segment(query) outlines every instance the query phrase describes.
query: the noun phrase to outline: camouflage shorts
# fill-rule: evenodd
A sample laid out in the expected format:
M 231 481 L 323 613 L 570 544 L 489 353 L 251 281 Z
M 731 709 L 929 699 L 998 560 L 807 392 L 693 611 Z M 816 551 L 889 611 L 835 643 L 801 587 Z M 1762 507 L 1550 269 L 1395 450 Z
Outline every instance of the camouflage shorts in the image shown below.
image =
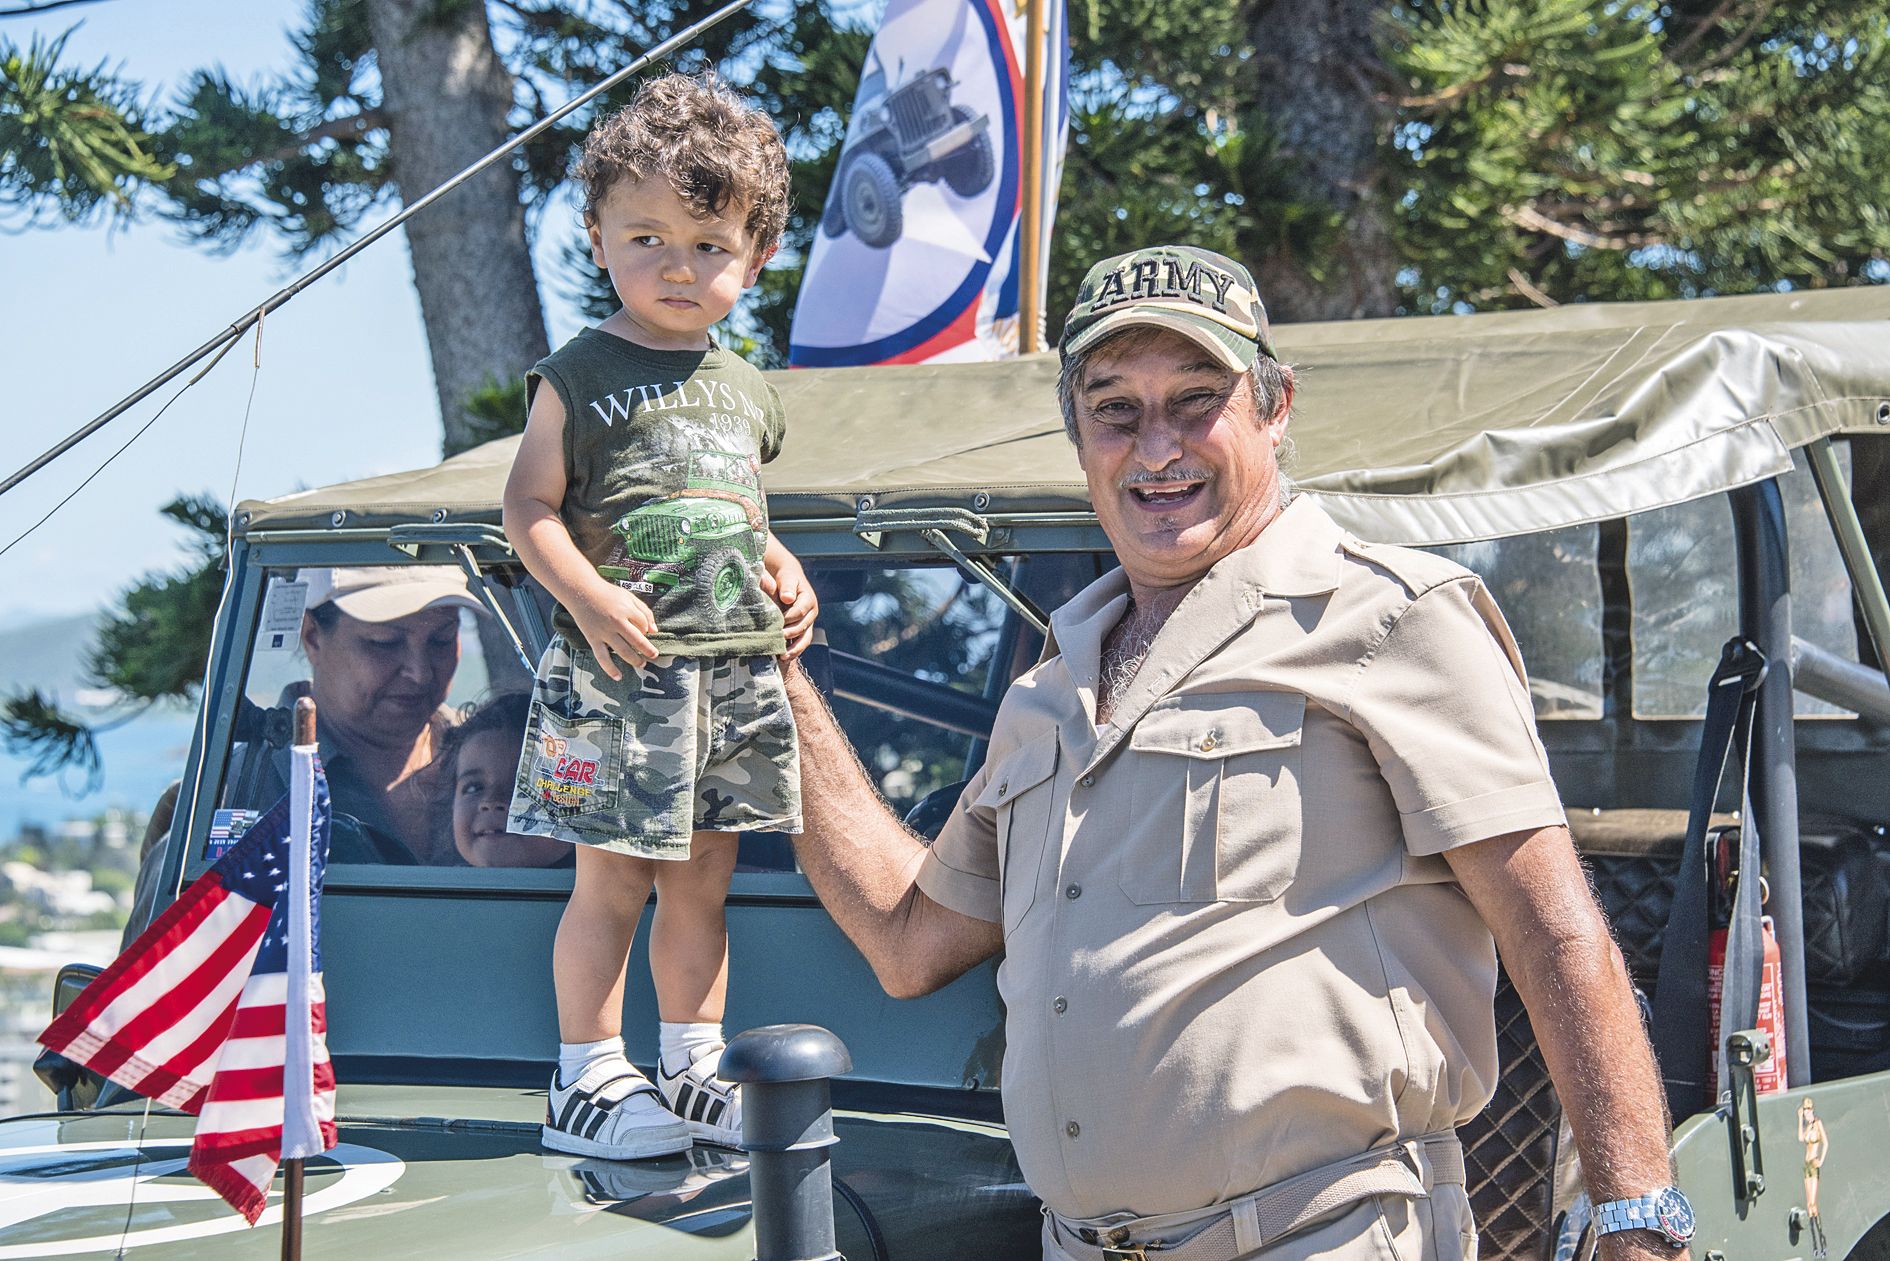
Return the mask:
M 663 657 L 615 682 L 601 670 L 588 648 L 557 636 L 544 653 L 535 679 L 531 712 L 507 823 L 508 829 L 651 859 L 687 860 L 693 831 L 800 830 L 798 749 L 795 729 L 778 665 L 772 657 Z

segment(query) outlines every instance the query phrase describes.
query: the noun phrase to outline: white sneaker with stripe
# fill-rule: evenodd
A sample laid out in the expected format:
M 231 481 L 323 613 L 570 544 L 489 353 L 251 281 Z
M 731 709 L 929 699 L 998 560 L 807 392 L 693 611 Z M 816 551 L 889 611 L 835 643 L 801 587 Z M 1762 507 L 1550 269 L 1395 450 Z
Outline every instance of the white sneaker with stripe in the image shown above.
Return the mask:
M 723 1047 L 718 1045 L 672 1076 L 659 1056 L 658 1084 L 670 1110 L 687 1124 L 689 1133 L 697 1140 L 728 1148 L 740 1149 L 742 1137 L 740 1100 L 737 1085 L 719 1080 L 716 1075 Z
M 570 1086 L 563 1086 L 554 1070 L 541 1140 L 545 1147 L 557 1151 L 612 1160 L 635 1160 L 687 1151 L 693 1144 L 689 1128 L 665 1107 L 663 1097 L 643 1074 L 623 1060 L 595 1065 Z

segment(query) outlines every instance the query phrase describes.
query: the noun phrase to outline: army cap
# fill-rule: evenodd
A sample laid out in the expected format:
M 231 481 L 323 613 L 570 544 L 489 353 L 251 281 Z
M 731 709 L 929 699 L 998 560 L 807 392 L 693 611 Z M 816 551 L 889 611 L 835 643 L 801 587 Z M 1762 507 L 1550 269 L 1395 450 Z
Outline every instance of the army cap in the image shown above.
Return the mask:
M 1276 359 L 1266 314 L 1250 272 L 1242 265 L 1214 251 L 1183 245 L 1164 245 L 1129 252 L 1098 263 L 1087 273 L 1065 323 L 1059 353 L 1065 359 L 1130 326 L 1163 327 L 1199 343 L 1235 372 L 1247 372 L 1259 353 Z

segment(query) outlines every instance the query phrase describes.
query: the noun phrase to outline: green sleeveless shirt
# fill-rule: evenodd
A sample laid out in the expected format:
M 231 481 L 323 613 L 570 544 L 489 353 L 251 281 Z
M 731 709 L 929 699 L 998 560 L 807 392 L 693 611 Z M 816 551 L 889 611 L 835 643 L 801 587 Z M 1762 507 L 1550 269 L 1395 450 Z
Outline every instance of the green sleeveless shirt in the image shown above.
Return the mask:
M 718 345 L 704 351 L 656 351 L 595 328 L 588 328 L 533 367 L 527 385 L 534 393 L 540 380 L 550 383 L 565 406 L 564 461 L 567 484 L 560 515 L 577 547 L 603 576 L 639 596 L 652 609 L 657 629 L 652 643 L 664 655 L 699 656 L 779 654 L 785 649 L 781 607 L 758 586 L 769 525 L 758 470 L 778 453 L 786 422 L 779 398 L 757 369 Z M 583 642 L 573 619 L 560 607 L 553 625 L 569 638 Z

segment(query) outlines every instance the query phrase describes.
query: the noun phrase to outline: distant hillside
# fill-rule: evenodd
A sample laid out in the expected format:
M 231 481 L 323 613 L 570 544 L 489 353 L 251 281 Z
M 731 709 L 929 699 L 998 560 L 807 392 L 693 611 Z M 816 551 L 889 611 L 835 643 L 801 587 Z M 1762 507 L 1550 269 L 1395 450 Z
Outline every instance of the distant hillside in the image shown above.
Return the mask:
M 187 755 L 194 718 L 190 708 L 174 704 L 157 708 L 99 737 L 104 782 L 96 792 L 80 794 L 84 776 L 22 779 L 26 764 L 0 750 L 0 839 L 11 836 L 22 822 L 56 823 L 67 818 L 92 816 L 109 805 L 146 810 L 168 782 L 178 776 Z M 56 695 L 66 708 L 85 711 L 74 702 L 86 686 L 83 661 L 92 644 L 97 614 L 84 614 L 36 621 L 0 630 L 0 698 L 34 687 Z
M 76 692 L 84 687 L 84 660 L 93 643 L 97 614 L 87 613 L 29 623 L 0 630 L 0 695 L 34 687 L 57 694 L 68 706 L 74 703 Z

